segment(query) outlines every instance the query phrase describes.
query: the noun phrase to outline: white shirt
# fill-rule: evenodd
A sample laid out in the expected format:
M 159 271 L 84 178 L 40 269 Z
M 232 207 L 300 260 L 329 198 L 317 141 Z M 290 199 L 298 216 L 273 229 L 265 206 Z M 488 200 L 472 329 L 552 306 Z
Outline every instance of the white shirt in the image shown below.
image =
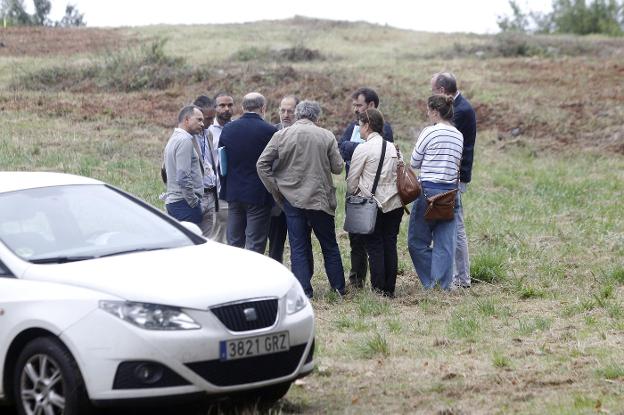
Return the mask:
M 217 170 L 217 172 L 219 168 L 218 147 L 220 137 L 223 127 L 218 122 L 216 118 L 215 118 L 212 125 L 209 126 L 208 130 L 212 135 L 213 140 L 212 144 L 213 157 L 215 161 Z M 220 192 L 221 184 L 219 179 L 217 175 L 216 183 L 217 181 L 217 191 Z

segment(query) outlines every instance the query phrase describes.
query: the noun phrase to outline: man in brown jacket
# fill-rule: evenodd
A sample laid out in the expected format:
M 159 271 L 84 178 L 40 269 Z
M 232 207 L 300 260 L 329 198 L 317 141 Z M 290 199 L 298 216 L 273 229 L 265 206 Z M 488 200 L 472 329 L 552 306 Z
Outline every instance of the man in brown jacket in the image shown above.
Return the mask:
M 321 113 L 320 105 L 313 101 L 302 101 L 296 106 L 295 113 L 296 122 L 290 127 L 275 133 L 258 160 L 257 165 L 258 174 L 267 189 L 285 211 L 291 252 L 291 262 L 292 270 L 304 289 L 308 297 L 312 297 L 310 257 L 307 253 L 311 250 L 311 240 L 308 230 L 310 225 L 318 240 L 323 252 L 325 268 L 331 287 L 341 295 L 345 293 L 344 271 L 335 232 L 336 189 L 333 184 L 332 174 L 340 174 L 345 166 L 339 152 L 335 136 L 329 131 L 315 125 Z

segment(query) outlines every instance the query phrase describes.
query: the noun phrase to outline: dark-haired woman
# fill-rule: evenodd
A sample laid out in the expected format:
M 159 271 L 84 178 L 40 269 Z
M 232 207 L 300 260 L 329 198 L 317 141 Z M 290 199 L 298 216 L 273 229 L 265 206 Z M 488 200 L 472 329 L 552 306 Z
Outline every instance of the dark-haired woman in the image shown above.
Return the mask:
M 394 297 L 398 265 L 397 246 L 397 238 L 403 213 L 401 201 L 398 194 L 396 181 L 397 177 L 396 172 L 398 157 L 398 152 L 392 143 L 386 141 L 386 149 L 378 182 L 374 197 L 378 206 L 375 228 L 373 233 L 369 235 L 364 235 L 365 245 L 369 260 L 372 290 L 389 297 Z M 347 182 L 347 193 L 354 194 L 370 197 L 381 156 L 383 139 L 381 135 L 384 124 L 383 116 L 378 110 L 370 108 L 358 114 L 360 133 L 365 142 L 357 146 L 353 154 Z
M 463 135 L 452 125 L 453 111 L 453 98 L 443 95 L 434 95 L 428 98 L 427 107 L 427 115 L 433 125 L 425 128 L 420 134 L 411 157 L 411 167 L 421 170 L 419 177 L 423 191 L 421 195 L 416 201 L 410 216 L 408 232 L 408 246 L 410 255 L 419 278 L 425 289 L 433 288 L 437 282 L 442 289 L 450 290 L 453 277 L 453 267 L 456 242 L 456 220 L 426 220 L 424 216 L 426 208 L 426 198 L 457 188 L 459 168 L 463 149 Z

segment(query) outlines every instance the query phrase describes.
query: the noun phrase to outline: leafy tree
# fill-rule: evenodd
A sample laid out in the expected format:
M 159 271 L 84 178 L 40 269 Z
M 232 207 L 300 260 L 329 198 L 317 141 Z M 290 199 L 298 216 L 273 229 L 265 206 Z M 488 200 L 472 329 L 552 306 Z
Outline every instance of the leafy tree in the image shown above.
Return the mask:
M 60 21 L 52 22 L 48 17 L 51 10 L 51 0 L 34 0 L 35 13 L 31 15 L 25 11 L 24 4 L 24 0 L 0 0 L 0 20 L 3 20 L 5 25 L 18 26 L 26 25 L 71 27 L 72 26 L 85 26 L 84 16 L 74 5 L 68 4 L 66 8 L 65 15 Z
M 23 0 L 1 0 L 0 17 L 9 25 L 27 25 L 31 24 L 31 16 L 25 11 L 24 7 Z
M 56 26 L 65 27 L 77 27 L 84 26 L 87 24 L 84 20 L 84 14 L 80 13 L 78 9 L 74 5 L 68 4 L 66 7 L 65 15 L 60 21 L 56 23 Z
M 523 13 L 520 7 L 515 0 L 510 0 L 509 4 L 512 10 L 513 15 L 512 19 L 507 16 L 498 16 L 497 23 L 502 32 L 526 32 L 528 28 L 529 22 L 527 15 Z
M 503 32 L 516 31 L 525 32 L 529 31 L 541 33 L 569 33 L 583 35 L 596 33 L 617 36 L 624 35 L 624 0 L 590 0 L 589 6 L 585 0 L 553 0 L 553 12 L 546 14 L 531 11 L 528 15 L 521 10 L 515 0 L 510 0 L 509 3 L 512 9 L 513 17 L 499 16 L 497 20 L 499 27 Z
M 32 17 L 32 21 L 34 25 L 41 25 L 41 26 L 50 24 L 50 20 L 48 18 L 51 8 L 51 4 L 50 0 L 34 0 L 35 12 Z

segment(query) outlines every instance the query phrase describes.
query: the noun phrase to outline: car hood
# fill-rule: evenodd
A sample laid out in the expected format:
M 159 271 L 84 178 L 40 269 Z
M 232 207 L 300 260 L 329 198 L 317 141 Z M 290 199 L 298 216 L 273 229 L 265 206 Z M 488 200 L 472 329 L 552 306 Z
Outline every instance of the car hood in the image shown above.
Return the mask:
M 204 244 L 178 248 L 127 254 L 63 264 L 30 265 L 22 277 L 28 279 L 49 281 L 87 288 L 116 296 L 131 301 L 169 305 L 187 308 L 203 309 L 218 304 L 260 297 L 283 297 L 296 281 L 290 271 L 277 262 L 260 254 L 209 241 Z

